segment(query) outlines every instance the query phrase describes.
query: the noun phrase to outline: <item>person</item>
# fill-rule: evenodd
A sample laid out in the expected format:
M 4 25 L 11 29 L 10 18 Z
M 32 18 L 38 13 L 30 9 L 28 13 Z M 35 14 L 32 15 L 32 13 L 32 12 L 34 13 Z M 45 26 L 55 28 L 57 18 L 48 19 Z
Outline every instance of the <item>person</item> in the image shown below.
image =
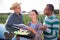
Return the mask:
M 59 30 L 58 31 L 59 25 L 59 21 L 55 15 L 54 12 L 54 6 L 51 4 L 47 4 L 44 10 L 44 14 L 46 15 L 45 19 L 43 23 L 43 27 L 39 28 L 43 30 L 44 30 L 44 40 L 58 40 L 58 36 Z
M 16 2 L 14 3 L 13 3 L 11 8 L 9 9 L 14 11 L 15 12 L 11 14 L 8 19 L 6 23 L 6 30 L 10 31 L 9 32 L 9 33 L 5 33 L 5 37 L 8 37 L 6 38 L 10 37 L 8 35 L 10 34 L 11 40 L 13 36 L 12 37 L 12 33 L 14 36 L 13 32 L 17 30 L 18 30 L 18 26 L 17 28 L 13 25 L 16 24 L 23 24 L 23 17 L 21 13 L 21 5 L 20 7 L 21 3 L 20 4 Z M 20 40 L 21 39 L 22 40 L 24 38 L 20 38 L 20 36 L 18 36 L 17 35 L 16 40 Z M 26 39 L 24 39 L 24 40 L 25 40 Z M 9 38 L 9 39 L 10 39 L 10 38 Z
M 35 37 L 29 40 L 42 40 L 42 32 L 44 31 L 40 30 L 40 27 L 42 27 L 42 25 L 38 20 L 38 12 L 36 10 L 32 10 L 30 14 L 31 22 L 28 23 L 28 26 L 31 28 L 27 28 L 32 31 L 31 29 L 35 30 L 33 32 L 35 35 Z

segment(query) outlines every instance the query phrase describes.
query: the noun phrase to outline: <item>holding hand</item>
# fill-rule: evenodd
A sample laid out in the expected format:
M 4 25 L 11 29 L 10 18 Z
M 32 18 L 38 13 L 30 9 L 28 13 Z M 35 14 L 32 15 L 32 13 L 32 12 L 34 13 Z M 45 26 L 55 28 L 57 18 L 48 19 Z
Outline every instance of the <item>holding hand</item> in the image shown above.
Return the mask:
M 46 30 L 47 28 L 47 26 L 43 25 L 45 26 L 40 27 L 41 30 Z

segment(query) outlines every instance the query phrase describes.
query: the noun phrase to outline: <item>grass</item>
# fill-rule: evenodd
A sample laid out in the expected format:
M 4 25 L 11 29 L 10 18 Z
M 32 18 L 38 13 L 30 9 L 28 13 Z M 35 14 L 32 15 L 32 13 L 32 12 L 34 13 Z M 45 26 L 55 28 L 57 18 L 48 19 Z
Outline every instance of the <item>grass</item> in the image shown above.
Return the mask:
M 0 23 L 4 24 L 5 23 L 7 18 L 8 18 L 8 15 L 0 15 Z
M 28 14 L 27 15 L 23 15 L 23 20 L 24 24 L 26 24 L 31 21 L 31 20 Z

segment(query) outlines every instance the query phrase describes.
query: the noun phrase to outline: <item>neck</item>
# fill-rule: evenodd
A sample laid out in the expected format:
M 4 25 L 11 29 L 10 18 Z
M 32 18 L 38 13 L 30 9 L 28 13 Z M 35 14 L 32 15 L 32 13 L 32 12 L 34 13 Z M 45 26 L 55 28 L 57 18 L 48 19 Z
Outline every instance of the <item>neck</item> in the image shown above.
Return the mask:
M 52 11 L 50 14 L 49 12 L 47 16 L 51 16 L 52 15 Z
M 36 19 L 32 19 L 32 23 L 36 24 L 37 23 L 37 19 L 35 18 Z
M 19 15 L 20 13 L 15 12 L 15 14 Z

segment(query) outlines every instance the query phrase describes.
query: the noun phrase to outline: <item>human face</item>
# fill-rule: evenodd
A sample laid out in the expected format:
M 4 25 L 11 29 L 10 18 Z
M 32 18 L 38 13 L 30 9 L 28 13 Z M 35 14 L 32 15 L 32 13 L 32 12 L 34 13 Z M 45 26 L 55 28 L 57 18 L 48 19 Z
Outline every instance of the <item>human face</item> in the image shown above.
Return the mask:
M 46 6 L 44 10 L 44 14 L 47 15 L 49 15 L 51 13 L 51 9 L 50 11 L 49 6 Z
M 21 8 L 22 7 L 18 6 L 14 9 L 14 12 L 19 13 L 21 12 Z
M 30 18 L 32 19 L 36 19 L 37 17 L 36 13 L 33 11 L 30 13 Z

